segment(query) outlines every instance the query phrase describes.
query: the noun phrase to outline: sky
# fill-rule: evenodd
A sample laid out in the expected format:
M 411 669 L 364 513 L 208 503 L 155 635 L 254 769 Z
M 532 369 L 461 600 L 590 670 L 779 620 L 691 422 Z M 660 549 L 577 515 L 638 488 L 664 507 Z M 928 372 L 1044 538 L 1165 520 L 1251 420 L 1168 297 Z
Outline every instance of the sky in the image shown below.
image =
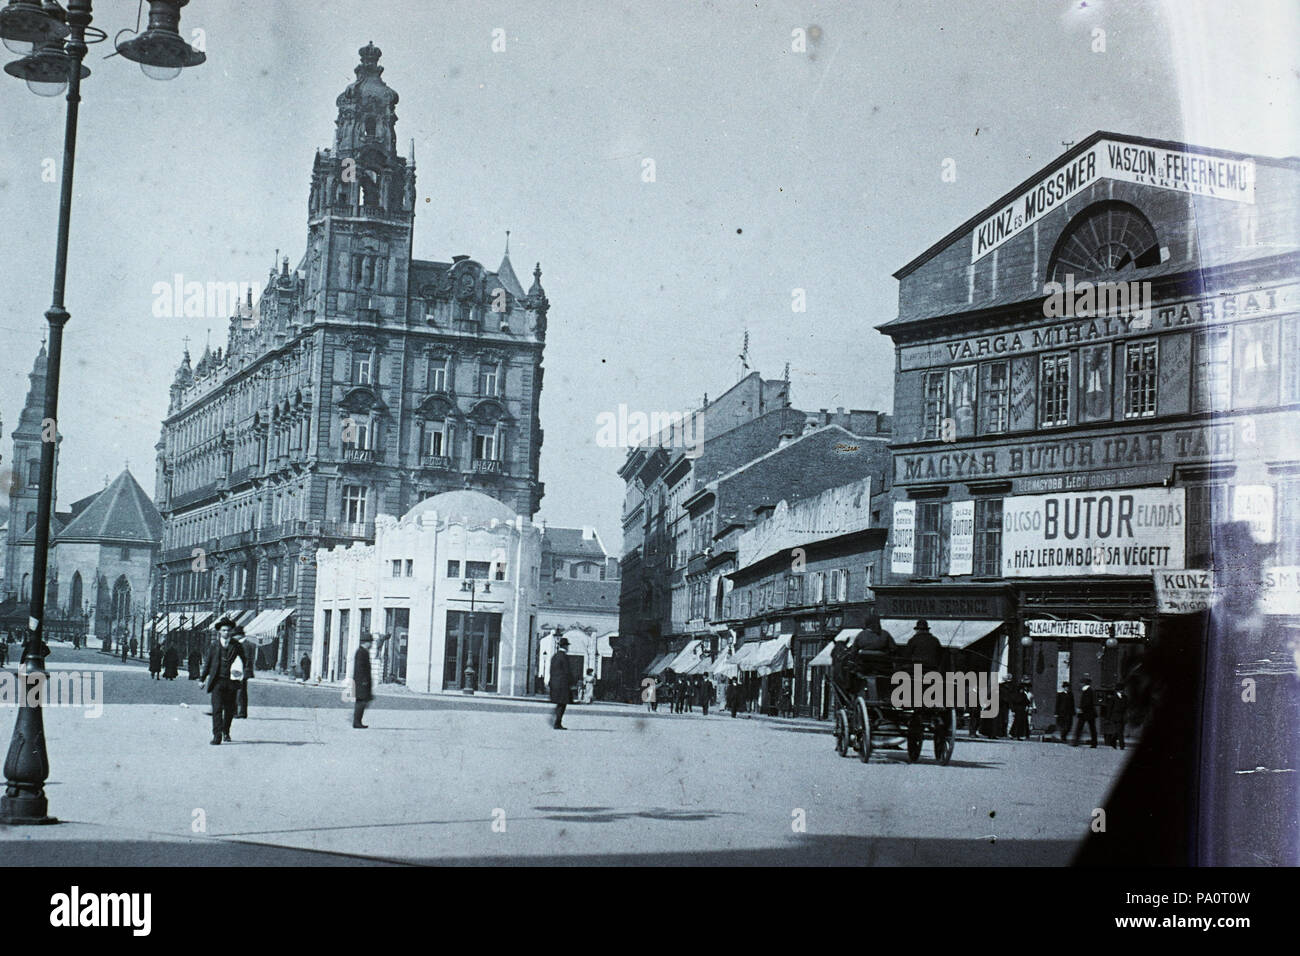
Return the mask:
M 966 0 L 962 3 L 562 0 L 547 3 L 390 0 L 195 0 L 183 10 L 182 34 L 200 30 L 208 62 L 170 82 L 153 81 L 102 43 L 88 56 L 77 147 L 60 415 L 60 506 L 97 491 L 127 463 L 146 491 L 153 493 L 155 444 L 185 336 L 197 358 L 210 328 L 212 346 L 225 345 L 225 318 L 157 318 L 152 310 L 156 282 L 263 282 L 278 253 L 296 264 L 303 252 L 312 154 L 332 141 L 336 102 L 368 40 L 383 49 L 384 80 L 398 92 L 398 140 L 416 145 L 418 198 L 413 255 L 443 261 L 464 253 L 495 269 L 509 229 L 511 257 L 524 284 L 538 260 L 551 306 L 541 402 L 543 517 L 552 525 L 595 525 L 609 549 L 619 550 L 623 451 L 596 444 L 601 412 L 687 410 L 736 383 L 743 335 L 750 332 L 750 366 L 775 379 L 788 362 L 795 406 L 892 410 L 893 346 L 873 328 L 897 315 L 897 268 L 1097 128 L 1273 156 L 1300 155 L 1300 76 L 1295 65 L 1300 16 L 1292 2 Z M 65 100 L 34 97 L 21 81 L 0 75 L 0 291 L 0 406 L 3 470 L 50 300 L 58 191 Z M 131 3 L 99 3 L 96 23 L 110 34 L 136 27 Z

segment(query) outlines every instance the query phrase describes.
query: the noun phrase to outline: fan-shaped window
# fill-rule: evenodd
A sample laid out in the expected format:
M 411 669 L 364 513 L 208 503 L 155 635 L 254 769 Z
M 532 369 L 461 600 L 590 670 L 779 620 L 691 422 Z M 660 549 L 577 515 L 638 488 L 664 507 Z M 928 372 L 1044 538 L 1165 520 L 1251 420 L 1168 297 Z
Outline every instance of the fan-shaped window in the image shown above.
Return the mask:
M 1075 281 L 1115 277 L 1122 273 L 1160 264 L 1159 240 L 1152 225 L 1140 211 L 1127 203 L 1108 201 L 1088 206 L 1068 224 L 1057 243 L 1049 263 L 1047 281 L 1064 282 L 1067 276 L 1073 276 Z

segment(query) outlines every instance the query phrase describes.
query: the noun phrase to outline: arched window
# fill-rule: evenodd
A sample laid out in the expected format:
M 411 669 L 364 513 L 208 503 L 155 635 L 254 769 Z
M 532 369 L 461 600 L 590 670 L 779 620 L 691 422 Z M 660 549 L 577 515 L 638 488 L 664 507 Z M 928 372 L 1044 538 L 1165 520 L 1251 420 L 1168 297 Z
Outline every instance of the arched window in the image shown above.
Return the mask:
M 111 601 L 111 617 L 113 621 L 123 620 L 130 617 L 131 611 L 131 586 L 125 575 L 121 575 L 113 585 Z
M 79 570 L 73 575 L 67 609 L 69 613 L 79 613 L 82 611 L 83 597 L 83 582 Z
M 1060 236 L 1049 261 L 1047 281 L 1064 283 L 1070 275 L 1075 281 L 1117 278 L 1123 273 L 1156 265 L 1161 261 L 1159 242 L 1154 228 L 1142 212 L 1130 204 L 1117 201 L 1103 201 L 1088 206 L 1070 222 Z

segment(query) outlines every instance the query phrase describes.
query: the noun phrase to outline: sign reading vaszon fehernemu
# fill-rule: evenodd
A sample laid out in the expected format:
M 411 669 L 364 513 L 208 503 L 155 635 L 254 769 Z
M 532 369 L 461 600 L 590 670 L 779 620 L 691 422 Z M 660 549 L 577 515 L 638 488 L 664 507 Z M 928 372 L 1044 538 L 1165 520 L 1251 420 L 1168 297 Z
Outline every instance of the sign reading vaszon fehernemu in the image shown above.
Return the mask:
M 1122 490 L 1009 497 L 1004 500 L 1002 553 L 1004 577 L 1064 577 L 1086 575 L 1150 575 L 1153 571 L 1180 568 L 1184 566 L 1186 509 L 1184 489 L 1139 488 Z

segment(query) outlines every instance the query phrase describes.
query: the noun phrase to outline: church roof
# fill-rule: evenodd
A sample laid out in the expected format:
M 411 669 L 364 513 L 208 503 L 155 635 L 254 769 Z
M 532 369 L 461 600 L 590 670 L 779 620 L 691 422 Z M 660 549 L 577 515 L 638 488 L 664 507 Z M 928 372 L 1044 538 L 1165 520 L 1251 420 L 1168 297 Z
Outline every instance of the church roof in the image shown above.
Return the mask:
M 99 540 L 126 541 L 155 544 L 161 540 L 163 525 L 159 512 L 128 470 L 124 470 L 58 534 L 58 542 L 74 540 L 88 541 Z

